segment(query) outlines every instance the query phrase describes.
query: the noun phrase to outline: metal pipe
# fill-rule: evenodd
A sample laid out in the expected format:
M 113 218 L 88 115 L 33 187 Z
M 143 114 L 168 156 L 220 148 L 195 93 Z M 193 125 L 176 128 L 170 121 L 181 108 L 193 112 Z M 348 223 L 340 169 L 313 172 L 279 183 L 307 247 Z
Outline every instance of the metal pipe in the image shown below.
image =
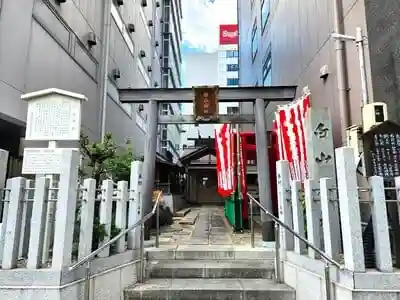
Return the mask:
M 159 205 L 157 205 L 156 212 L 156 240 L 155 245 L 157 249 L 159 246 L 159 230 L 160 226 L 159 221 L 160 214 Z
M 326 262 L 324 271 L 325 275 L 325 282 L 326 294 L 326 298 L 327 300 L 331 300 L 332 299 L 331 290 L 331 286 L 330 271 L 330 267 L 328 262 L 327 264 Z
M 85 272 L 85 278 L 84 295 L 84 299 L 86 300 L 90 300 L 90 271 L 91 263 L 89 260 L 86 265 Z
M 107 101 L 108 69 L 109 54 L 110 44 L 111 20 L 111 12 L 112 0 L 103 0 L 103 10 L 104 8 L 103 17 L 102 45 L 101 53 L 100 66 L 100 72 L 98 88 L 98 94 L 101 101 L 101 124 L 100 128 L 101 140 L 103 143 L 106 132 L 106 119 Z
M 145 267 L 144 260 L 144 240 L 145 228 L 145 224 L 143 223 L 141 224 L 140 241 L 140 265 L 139 278 L 139 282 L 142 283 L 144 282 L 144 265 Z
M 356 40 L 355 40 L 357 47 L 359 59 L 359 63 L 361 78 L 361 86 L 362 106 L 363 106 L 369 103 L 368 91 L 367 84 L 367 78 L 365 65 L 364 44 L 363 39 L 362 30 L 359 26 L 356 29 Z
M 247 193 L 249 197 L 251 197 L 254 202 L 274 221 L 284 228 L 284 229 L 289 231 L 291 233 L 297 238 L 303 242 L 309 247 L 315 251 L 323 258 L 328 262 L 334 265 L 339 268 L 341 268 L 341 265 L 315 246 L 310 242 L 292 229 L 292 228 L 287 225 L 278 218 L 276 217 L 271 213 L 260 203 L 254 198 L 251 194 Z
M 282 281 L 281 275 L 280 256 L 280 227 L 278 223 L 275 223 L 275 240 L 276 238 L 275 245 L 275 269 L 276 281 L 277 283 L 281 283 Z
M 250 222 L 251 238 L 251 247 L 254 248 L 255 246 L 255 238 L 254 227 L 253 210 L 253 203 L 250 197 L 249 196 L 250 214 Z
M 347 67 L 345 57 L 345 50 L 344 41 L 339 39 L 335 39 L 335 52 L 336 58 L 337 80 L 338 96 L 340 112 L 341 126 L 341 131 L 342 141 L 345 146 L 346 142 L 346 130 L 350 125 L 350 109 L 348 89 L 347 74 Z M 343 34 L 342 25 L 342 0 L 335 0 L 333 9 L 334 21 L 334 32 L 339 34 Z
M 80 260 L 70 267 L 69 266 L 68 270 L 71 271 L 75 269 L 89 261 L 90 261 L 99 253 L 107 247 L 114 243 L 122 237 L 124 236 L 132 230 L 136 228 L 137 226 L 142 225 L 148 220 L 155 214 L 157 205 L 158 205 L 161 198 L 162 193 L 160 192 L 159 192 L 155 203 L 151 212 L 135 223 L 126 229 L 122 231 L 117 235 L 106 243 L 105 243 L 97 249 L 92 252 Z

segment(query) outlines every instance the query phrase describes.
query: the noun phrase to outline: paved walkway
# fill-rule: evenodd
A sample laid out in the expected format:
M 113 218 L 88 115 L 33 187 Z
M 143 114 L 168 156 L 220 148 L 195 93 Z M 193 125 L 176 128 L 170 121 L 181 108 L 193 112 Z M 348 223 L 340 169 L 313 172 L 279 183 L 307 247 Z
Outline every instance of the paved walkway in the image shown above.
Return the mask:
M 200 211 L 190 238 L 189 244 L 196 245 L 200 244 L 203 245 L 233 245 L 229 234 L 228 233 L 228 229 L 224 221 L 223 216 L 220 215 L 220 211 L 210 208 L 212 209 Z
M 165 226 L 160 229 L 160 247 L 170 248 L 169 247 L 184 245 L 197 247 L 201 245 L 223 245 L 237 247 L 250 247 L 250 231 L 246 230 L 242 233 L 233 232 L 231 225 L 229 224 L 224 215 L 224 208 L 216 206 L 206 206 L 202 207 L 192 207 L 189 218 L 192 218 L 196 220 L 194 224 L 181 224 L 182 218 L 174 218 L 174 223 L 170 226 Z M 256 247 L 261 247 L 261 230 L 257 225 L 255 228 L 255 243 Z M 156 236 L 151 236 L 153 240 Z

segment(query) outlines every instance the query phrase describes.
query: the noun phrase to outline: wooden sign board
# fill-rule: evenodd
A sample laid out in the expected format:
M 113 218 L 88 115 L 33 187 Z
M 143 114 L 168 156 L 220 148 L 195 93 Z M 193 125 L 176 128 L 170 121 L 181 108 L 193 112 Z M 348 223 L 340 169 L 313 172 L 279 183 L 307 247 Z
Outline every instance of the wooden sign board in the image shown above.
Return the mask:
M 219 109 L 219 103 L 218 105 L 219 97 L 219 86 L 199 86 L 193 87 L 194 95 L 194 104 L 193 102 L 194 116 L 196 121 L 201 121 L 205 122 L 210 121 L 214 121 L 218 119 Z
M 391 178 L 400 176 L 400 125 L 397 124 L 391 121 L 387 121 L 366 132 L 363 136 L 363 144 L 365 159 L 366 176 L 381 176 L 385 178 Z

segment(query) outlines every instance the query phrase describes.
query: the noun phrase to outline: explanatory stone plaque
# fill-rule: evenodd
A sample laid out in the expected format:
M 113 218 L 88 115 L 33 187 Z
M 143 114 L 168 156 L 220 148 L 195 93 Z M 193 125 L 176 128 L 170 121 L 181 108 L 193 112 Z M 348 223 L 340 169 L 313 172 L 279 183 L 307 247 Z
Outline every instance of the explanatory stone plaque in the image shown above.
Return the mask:
M 381 176 L 385 178 L 392 178 L 400 176 L 400 126 L 393 122 L 387 121 L 372 129 L 363 135 L 363 140 L 365 160 L 366 170 L 367 176 Z
M 59 148 L 25 148 L 24 150 L 22 170 L 22 174 L 61 174 L 61 166 L 63 153 L 63 149 Z
M 78 140 L 80 132 L 80 100 L 70 99 L 65 100 L 61 97 L 54 97 L 51 99 L 32 100 L 28 105 L 26 140 Z

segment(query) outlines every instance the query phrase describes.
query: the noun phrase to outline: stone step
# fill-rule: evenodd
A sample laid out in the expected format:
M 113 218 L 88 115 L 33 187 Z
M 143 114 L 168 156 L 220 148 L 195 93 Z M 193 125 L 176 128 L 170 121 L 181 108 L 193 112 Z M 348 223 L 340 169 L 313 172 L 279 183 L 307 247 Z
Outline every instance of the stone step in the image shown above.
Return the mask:
M 177 217 L 185 217 L 191 210 L 191 208 L 186 208 L 182 209 L 176 212 L 175 215 Z
M 199 213 L 198 211 L 190 211 L 186 216 L 179 221 L 179 224 L 184 225 L 194 225 L 198 217 Z
M 137 284 L 124 290 L 125 300 L 132 300 L 143 299 L 150 300 L 155 299 L 159 300 L 163 299 L 176 300 L 207 300 L 219 300 L 223 299 L 236 300 L 250 299 L 277 300 L 296 300 L 295 291 L 286 285 L 281 284 L 277 284 L 271 280 L 265 279 L 167 279 L 151 279 L 143 284 Z
M 248 260 L 275 259 L 275 252 L 270 248 L 258 248 L 244 247 L 236 248 L 232 246 L 214 245 L 195 245 L 197 246 L 190 245 L 186 246 L 183 245 L 172 248 L 149 248 L 145 249 L 148 260 L 236 260 Z
M 151 278 L 249 278 L 272 279 L 274 278 L 274 260 L 233 260 L 235 261 L 223 260 L 220 261 L 216 260 L 209 261 L 205 260 L 162 260 L 158 261 L 149 261 L 147 269 L 147 276 Z

